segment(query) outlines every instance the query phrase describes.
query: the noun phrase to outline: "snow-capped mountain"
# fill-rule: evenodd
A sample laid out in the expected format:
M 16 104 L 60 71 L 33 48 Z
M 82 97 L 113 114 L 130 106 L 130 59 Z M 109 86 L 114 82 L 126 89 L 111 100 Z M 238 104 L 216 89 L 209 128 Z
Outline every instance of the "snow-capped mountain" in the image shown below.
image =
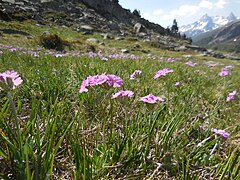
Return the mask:
M 237 18 L 233 13 L 229 13 L 231 14 L 227 17 L 219 16 L 209 16 L 206 14 L 199 20 L 191 24 L 180 27 L 180 31 L 181 33 L 185 33 L 188 37 L 192 37 L 200 34 L 206 32 L 216 29 L 225 25 L 231 22 L 235 21 L 240 18 Z

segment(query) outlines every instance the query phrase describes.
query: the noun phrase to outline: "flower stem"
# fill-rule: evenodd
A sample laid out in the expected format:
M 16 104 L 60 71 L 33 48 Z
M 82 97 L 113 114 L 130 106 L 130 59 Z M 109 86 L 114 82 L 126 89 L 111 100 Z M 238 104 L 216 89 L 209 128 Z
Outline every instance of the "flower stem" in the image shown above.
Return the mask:
M 19 142 L 18 142 L 20 146 L 22 145 L 21 134 L 19 121 L 17 115 L 16 109 L 14 104 L 12 96 L 9 90 L 7 93 L 7 97 L 8 96 L 10 102 L 10 106 L 11 106 L 15 122 L 15 125 L 17 129 L 17 133 Z

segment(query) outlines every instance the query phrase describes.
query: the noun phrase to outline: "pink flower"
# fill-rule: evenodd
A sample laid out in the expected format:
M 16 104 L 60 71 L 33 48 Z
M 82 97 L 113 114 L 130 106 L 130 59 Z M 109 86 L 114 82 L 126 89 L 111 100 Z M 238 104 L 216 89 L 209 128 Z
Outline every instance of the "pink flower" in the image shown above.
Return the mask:
M 102 56 L 102 51 L 100 49 L 98 52 L 98 56 L 101 58 L 103 55 Z
M 176 86 L 178 86 L 182 84 L 180 82 L 176 82 L 175 85 Z
M 208 64 L 208 67 L 214 67 L 219 65 L 219 63 L 212 63 Z
M 12 71 L 6 71 L 2 73 L 0 73 L 0 87 L 5 90 L 8 90 L 6 89 L 7 85 L 10 89 L 14 89 L 16 87 L 14 86 L 19 86 L 23 81 L 20 76 L 16 73 L 18 72 Z
M 227 97 L 226 101 L 229 102 L 235 99 L 237 94 L 237 91 L 235 89 L 233 92 L 229 93 L 228 97 Z
M 115 93 L 112 97 L 113 99 L 119 97 L 129 97 L 129 98 L 133 96 L 135 94 L 133 92 L 129 90 L 124 90 L 126 91 L 123 90 L 118 91 L 120 92 Z
M 81 85 L 79 93 L 80 91 L 80 93 L 85 92 L 87 92 L 89 90 L 85 87 L 88 86 L 88 81 L 87 80 L 83 80 L 82 84 Z
M 108 77 L 107 84 L 110 86 L 117 87 L 121 87 L 123 84 L 123 80 L 119 77 L 115 75 L 111 74 L 106 76 Z
M 14 52 L 17 51 L 17 48 L 10 48 L 9 50 L 10 52 Z
M 57 54 L 53 55 L 57 58 L 59 57 L 63 57 L 65 55 L 61 54 Z
M 92 58 L 97 57 L 97 53 L 91 52 L 90 52 L 86 54 L 88 57 Z
M 151 94 L 148 95 L 143 97 L 142 96 L 140 100 L 146 103 L 151 104 L 157 103 L 158 101 L 163 102 L 164 100 L 160 97 L 155 96 Z
M 173 70 L 169 68 L 166 68 L 158 71 L 157 72 L 154 77 L 154 79 L 156 79 L 162 76 L 165 76 L 169 73 L 173 72 Z
M 108 58 L 104 57 L 102 57 L 101 60 L 104 61 L 108 61 Z
M 107 82 L 108 78 L 106 74 L 104 72 L 104 74 L 92 76 L 89 76 L 87 79 L 89 86 L 93 86 L 105 84 L 103 83 Z
M 231 65 L 227 65 L 229 66 L 224 66 L 226 67 L 222 68 L 222 70 L 227 71 L 234 68 L 236 66 Z
M 230 134 L 224 130 L 218 129 L 220 130 L 213 128 L 210 130 L 216 134 L 216 135 L 220 135 L 223 139 L 227 139 L 228 138 Z
M 184 63 L 189 66 L 193 67 L 197 65 L 197 63 L 194 63 L 191 61 Z
M 142 72 L 141 70 L 136 70 L 132 73 L 134 74 L 131 74 L 130 79 L 132 80 L 138 77 L 140 77 L 140 76 Z
M 231 74 L 229 71 L 222 70 L 219 74 L 219 76 L 227 76 Z
M 166 60 L 169 62 L 175 62 L 175 59 L 172 57 L 171 57 Z
M 81 93 L 83 92 L 87 92 L 88 90 L 87 88 L 88 86 L 93 87 L 99 85 L 106 85 L 115 87 L 119 87 L 123 85 L 123 80 L 119 77 L 115 75 L 112 74 L 108 75 L 107 75 L 104 73 L 100 75 L 91 76 L 87 77 L 87 79 L 82 82 L 79 92 Z

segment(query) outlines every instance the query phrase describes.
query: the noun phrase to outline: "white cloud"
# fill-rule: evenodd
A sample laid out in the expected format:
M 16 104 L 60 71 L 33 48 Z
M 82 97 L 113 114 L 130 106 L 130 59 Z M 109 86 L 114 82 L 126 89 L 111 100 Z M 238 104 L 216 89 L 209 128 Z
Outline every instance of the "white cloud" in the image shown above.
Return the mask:
M 158 9 L 154 11 L 153 14 L 154 15 L 159 16 L 157 15 L 162 15 L 163 14 L 163 10 L 162 9 Z
M 215 6 L 220 9 L 223 9 L 224 8 L 226 4 L 227 4 L 229 3 L 225 0 L 217 0 L 219 1 L 215 3 Z
M 146 19 L 151 20 L 149 21 L 155 22 L 161 25 L 165 25 L 166 28 L 166 26 L 171 24 L 173 19 L 179 19 L 183 17 L 189 17 L 194 15 L 199 11 L 199 7 L 198 6 L 190 5 L 183 5 L 176 9 L 172 10 L 168 12 L 164 12 L 163 10 L 159 9 L 156 10 L 150 13 L 151 12 L 146 12 L 141 15 Z
M 203 0 L 199 3 L 198 7 L 202 8 L 211 9 L 212 9 L 214 4 L 211 2 L 207 0 Z
M 183 5 L 178 8 L 178 9 L 170 11 L 169 14 L 166 15 L 166 17 L 176 18 L 178 17 L 191 16 L 195 14 L 199 11 L 199 8 L 197 6 L 191 5 Z
M 151 21 L 161 24 L 169 24 L 174 19 L 185 19 L 189 18 L 196 17 L 203 12 L 209 11 L 209 10 L 213 11 L 214 10 L 223 9 L 228 2 L 228 0 L 201 0 L 198 4 L 192 5 L 186 4 L 182 5 L 176 9 L 171 10 L 167 12 L 162 10 L 163 9 L 156 9 L 155 11 L 151 12 L 143 13 L 143 17 Z

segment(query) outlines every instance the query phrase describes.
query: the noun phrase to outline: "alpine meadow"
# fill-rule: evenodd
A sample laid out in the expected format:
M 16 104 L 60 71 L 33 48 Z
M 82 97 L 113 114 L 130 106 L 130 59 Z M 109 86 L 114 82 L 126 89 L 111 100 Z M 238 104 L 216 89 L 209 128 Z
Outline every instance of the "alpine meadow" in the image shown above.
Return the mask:
M 69 179 L 173 179 L 217 179 L 221 180 L 230 179 L 235 180 L 240 179 L 240 88 L 239 84 L 240 70 L 240 61 L 231 59 L 224 55 L 229 53 L 228 51 L 203 53 L 204 48 L 191 45 L 191 39 L 175 32 L 144 20 L 140 15 L 121 8 L 117 1 L 101 0 L 97 3 L 110 3 L 103 7 L 114 6 L 119 13 L 119 18 L 115 15 L 111 23 L 107 13 L 89 0 L 65 2 L 72 9 L 70 13 L 75 13 L 74 8 L 80 8 L 84 15 L 82 19 L 75 21 L 67 10 L 61 10 L 62 0 L 52 2 L 39 3 L 35 7 L 34 2 L 26 1 L 24 7 L 42 8 L 36 19 L 31 19 L 31 11 L 17 10 L 21 3 L 2 2 L 2 8 L 11 4 L 15 11 L 8 12 L 9 20 L 4 11 L 0 10 L 0 88 L 0 179 L 24 179 L 28 180 Z M 89 21 L 93 24 L 81 26 L 78 29 L 76 24 Z M 120 19 L 126 16 L 131 18 L 134 24 Z M 132 26 L 138 23 L 142 26 L 138 28 Z M 215 55 L 221 53 L 224 57 Z M 101 23 L 106 23 L 106 28 Z M 236 53 L 235 58 L 240 56 Z

